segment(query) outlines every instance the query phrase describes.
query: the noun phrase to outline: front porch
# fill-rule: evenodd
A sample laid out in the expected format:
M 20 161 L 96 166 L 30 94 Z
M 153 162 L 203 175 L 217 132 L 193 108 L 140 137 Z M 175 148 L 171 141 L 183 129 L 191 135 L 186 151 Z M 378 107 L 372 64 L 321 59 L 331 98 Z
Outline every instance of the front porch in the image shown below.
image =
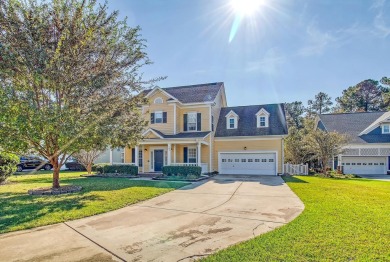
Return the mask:
M 209 166 L 211 154 L 208 142 L 201 140 L 195 141 L 144 141 L 133 148 L 125 148 L 125 164 L 129 164 L 138 165 L 140 173 L 157 173 L 162 172 L 162 167 L 167 165 L 186 166 L 202 166 L 202 173 L 210 172 L 210 166 Z

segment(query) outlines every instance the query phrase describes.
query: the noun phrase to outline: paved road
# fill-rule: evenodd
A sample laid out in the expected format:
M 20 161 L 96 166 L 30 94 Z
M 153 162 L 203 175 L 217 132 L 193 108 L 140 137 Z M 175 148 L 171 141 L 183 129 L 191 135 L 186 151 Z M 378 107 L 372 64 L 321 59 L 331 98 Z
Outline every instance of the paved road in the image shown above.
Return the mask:
M 206 255 L 274 229 L 288 223 L 302 212 L 304 205 L 283 181 L 280 177 L 264 177 L 250 178 L 219 177 L 213 180 L 194 184 L 141 203 L 103 214 L 69 222 L 39 228 L 0 235 L 0 261 L 7 261 L 186 261 Z

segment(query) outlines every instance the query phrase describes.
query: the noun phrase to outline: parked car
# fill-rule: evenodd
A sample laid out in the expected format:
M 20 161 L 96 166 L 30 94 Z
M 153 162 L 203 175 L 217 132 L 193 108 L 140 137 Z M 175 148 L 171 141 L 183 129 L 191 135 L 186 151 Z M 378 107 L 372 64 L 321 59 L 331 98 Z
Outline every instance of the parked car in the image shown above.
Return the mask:
M 20 157 L 20 162 L 17 166 L 17 172 L 20 172 L 26 169 L 35 169 L 37 170 L 42 169 L 46 170 L 50 170 L 54 167 L 47 161 L 49 160 L 42 159 L 38 157 L 33 156 L 29 156 L 27 157 L 24 156 Z
M 86 170 L 85 167 L 76 160 L 74 159 L 70 159 L 72 160 L 67 161 L 65 164 L 66 169 L 76 171 L 84 171 Z

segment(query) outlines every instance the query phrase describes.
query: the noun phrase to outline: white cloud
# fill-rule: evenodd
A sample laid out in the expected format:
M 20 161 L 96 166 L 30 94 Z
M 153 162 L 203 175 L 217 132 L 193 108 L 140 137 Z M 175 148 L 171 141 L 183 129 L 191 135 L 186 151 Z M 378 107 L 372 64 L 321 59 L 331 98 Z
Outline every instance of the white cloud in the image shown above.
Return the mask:
M 269 75 L 276 75 L 279 71 L 280 66 L 286 62 L 287 58 L 279 53 L 276 48 L 271 48 L 273 49 L 268 50 L 262 59 L 255 61 L 251 61 L 247 63 L 245 70 L 248 72 L 258 72 Z
M 383 15 L 383 12 L 381 11 L 375 16 L 374 23 L 375 30 L 374 32 L 377 36 L 385 38 L 390 35 L 390 24 L 387 23 Z
M 336 34 L 329 31 L 330 32 L 324 32 L 319 29 L 316 25 L 315 23 L 312 23 L 306 27 L 306 44 L 298 51 L 298 55 L 307 56 L 316 55 L 320 55 L 324 53 L 327 48 L 336 43 L 341 39 L 335 35 Z

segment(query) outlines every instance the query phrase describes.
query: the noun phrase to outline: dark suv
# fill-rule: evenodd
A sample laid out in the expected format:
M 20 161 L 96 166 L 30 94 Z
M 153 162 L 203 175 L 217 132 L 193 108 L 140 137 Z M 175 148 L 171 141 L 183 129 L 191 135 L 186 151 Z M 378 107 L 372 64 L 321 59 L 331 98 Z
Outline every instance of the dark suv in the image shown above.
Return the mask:
M 35 169 L 37 170 L 42 169 L 46 170 L 50 170 L 54 167 L 46 160 L 44 160 L 38 157 L 27 157 L 24 156 L 20 157 L 20 162 L 17 166 L 17 172 L 20 172 L 24 170 L 25 169 Z

